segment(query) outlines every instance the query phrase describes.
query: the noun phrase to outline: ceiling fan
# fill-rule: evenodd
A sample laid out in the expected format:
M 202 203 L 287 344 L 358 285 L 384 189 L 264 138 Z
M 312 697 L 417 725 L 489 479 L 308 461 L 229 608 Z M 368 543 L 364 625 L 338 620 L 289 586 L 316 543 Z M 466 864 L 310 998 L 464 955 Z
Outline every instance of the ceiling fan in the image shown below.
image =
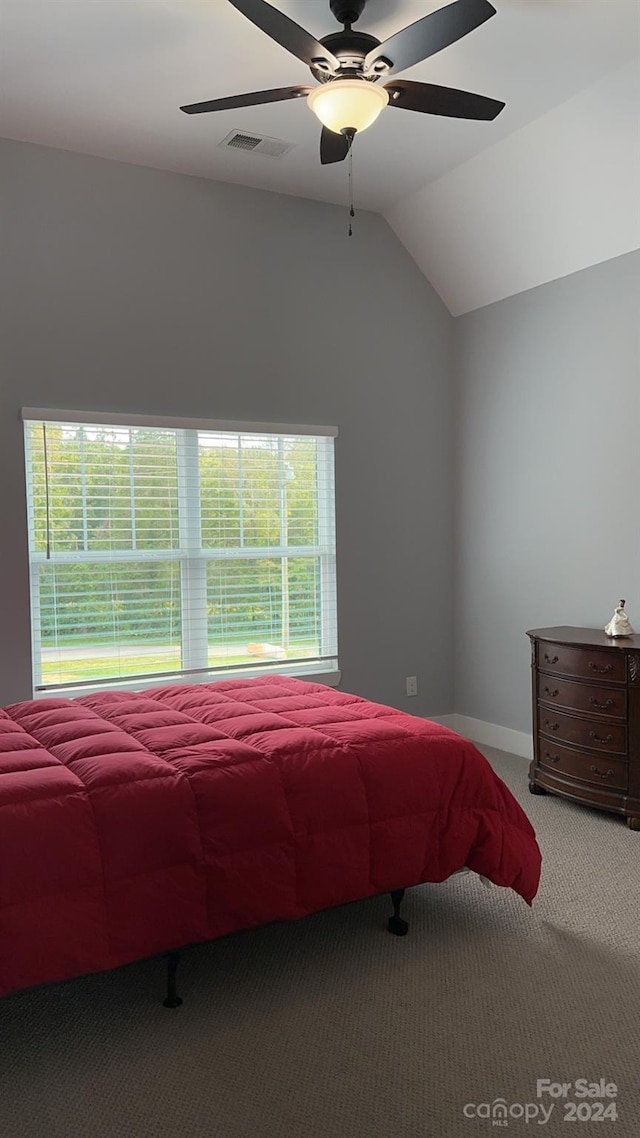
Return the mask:
M 435 54 L 468 34 L 495 14 L 496 10 L 488 0 L 458 0 L 425 16 L 381 43 L 376 37 L 352 28 L 365 10 L 366 0 L 330 0 L 330 9 L 344 30 L 317 39 L 265 0 L 228 0 L 242 14 L 279 44 L 305 63 L 320 86 L 297 85 L 249 93 L 187 105 L 179 109 L 189 114 L 224 110 L 306 97 L 311 108 L 322 123 L 320 154 L 322 164 L 340 162 L 347 157 L 355 134 L 372 124 L 386 105 L 418 112 L 471 120 L 493 120 L 505 106 L 503 102 L 473 93 L 426 83 L 397 79 L 377 84 Z

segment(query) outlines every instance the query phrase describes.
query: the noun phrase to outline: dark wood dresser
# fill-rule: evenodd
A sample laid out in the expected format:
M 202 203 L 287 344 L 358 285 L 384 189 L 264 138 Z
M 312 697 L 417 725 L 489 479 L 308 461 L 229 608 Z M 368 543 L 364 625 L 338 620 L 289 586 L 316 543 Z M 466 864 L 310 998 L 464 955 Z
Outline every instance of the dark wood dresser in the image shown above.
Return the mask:
M 531 641 L 532 659 L 534 756 L 529 773 L 531 793 L 555 793 L 586 805 L 622 814 L 631 830 L 640 830 L 640 635 L 612 640 L 603 631 L 573 627 L 554 627 L 527 631 Z

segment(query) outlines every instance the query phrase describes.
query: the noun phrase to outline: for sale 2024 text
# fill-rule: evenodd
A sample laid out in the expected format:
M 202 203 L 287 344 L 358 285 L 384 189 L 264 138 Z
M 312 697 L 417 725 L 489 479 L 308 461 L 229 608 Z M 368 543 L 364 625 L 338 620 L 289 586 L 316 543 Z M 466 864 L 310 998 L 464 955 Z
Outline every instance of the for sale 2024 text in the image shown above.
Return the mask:
M 603 1078 L 596 1081 L 580 1078 L 572 1082 L 558 1082 L 547 1078 L 537 1079 L 536 1089 L 537 1099 L 543 1099 L 547 1097 L 558 1102 L 564 1112 L 564 1121 L 617 1121 L 617 1105 L 615 1101 L 618 1089 L 616 1084 Z

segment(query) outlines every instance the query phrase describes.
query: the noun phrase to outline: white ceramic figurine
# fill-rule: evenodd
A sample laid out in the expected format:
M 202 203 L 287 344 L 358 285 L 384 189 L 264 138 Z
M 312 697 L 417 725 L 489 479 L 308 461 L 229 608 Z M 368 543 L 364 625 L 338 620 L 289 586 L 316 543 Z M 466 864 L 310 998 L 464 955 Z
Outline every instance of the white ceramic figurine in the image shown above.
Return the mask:
M 604 630 L 607 635 L 611 637 L 624 637 L 634 635 L 634 630 L 624 609 L 625 604 L 625 600 L 621 598 L 610 622 L 606 625 Z

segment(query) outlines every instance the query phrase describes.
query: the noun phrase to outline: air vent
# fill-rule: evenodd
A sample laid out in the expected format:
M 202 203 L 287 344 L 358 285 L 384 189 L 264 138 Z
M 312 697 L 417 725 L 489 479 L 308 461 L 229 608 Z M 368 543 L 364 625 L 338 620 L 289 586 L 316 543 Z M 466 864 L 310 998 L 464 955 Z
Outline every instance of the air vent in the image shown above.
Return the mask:
M 258 145 L 259 146 L 262 140 L 259 138 L 243 134 L 237 133 L 232 136 L 227 145 L 230 147 L 236 148 L 247 151 L 254 151 Z
M 257 154 L 273 158 L 281 158 L 295 145 L 279 139 L 234 130 L 218 145 L 247 153 Z

